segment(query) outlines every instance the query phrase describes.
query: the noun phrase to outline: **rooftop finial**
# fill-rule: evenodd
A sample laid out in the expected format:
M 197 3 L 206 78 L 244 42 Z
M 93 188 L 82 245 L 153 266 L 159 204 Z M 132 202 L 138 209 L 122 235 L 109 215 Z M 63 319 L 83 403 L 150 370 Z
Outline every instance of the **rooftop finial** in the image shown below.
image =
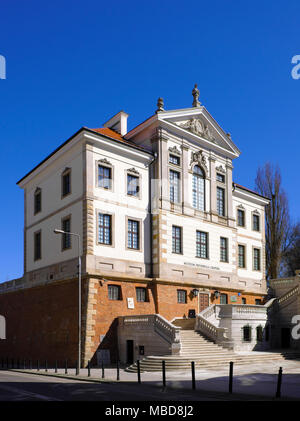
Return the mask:
M 158 98 L 157 104 L 157 108 L 156 113 L 161 111 L 165 111 L 164 108 L 164 103 L 163 98 L 159 97 L 161 98 Z
M 198 87 L 197 89 L 197 85 L 196 83 L 192 92 L 193 98 L 194 98 L 192 106 L 195 107 L 200 107 L 201 105 L 201 103 L 199 101 L 199 97 L 200 93 Z

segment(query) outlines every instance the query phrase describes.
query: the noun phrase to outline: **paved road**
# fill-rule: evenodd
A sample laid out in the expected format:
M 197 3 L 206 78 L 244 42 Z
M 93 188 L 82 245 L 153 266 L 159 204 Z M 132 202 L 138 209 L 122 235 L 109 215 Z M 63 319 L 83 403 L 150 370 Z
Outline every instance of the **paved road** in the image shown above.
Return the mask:
M 211 392 L 174 390 L 168 389 L 164 391 L 160 386 L 139 384 L 130 382 L 114 383 L 96 383 L 59 378 L 42 376 L 30 374 L 0 370 L 0 401 L 160 401 L 210 401 L 243 400 L 243 397 L 235 396 L 231 397 L 225 393 Z

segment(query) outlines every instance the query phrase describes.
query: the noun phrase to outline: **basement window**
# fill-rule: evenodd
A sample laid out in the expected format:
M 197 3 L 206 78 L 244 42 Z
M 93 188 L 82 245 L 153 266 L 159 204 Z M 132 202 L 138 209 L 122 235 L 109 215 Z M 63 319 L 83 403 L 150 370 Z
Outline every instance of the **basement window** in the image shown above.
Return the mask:
M 251 326 L 247 325 L 242 328 L 243 336 L 243 341 L 247 342 L 251 342 Z

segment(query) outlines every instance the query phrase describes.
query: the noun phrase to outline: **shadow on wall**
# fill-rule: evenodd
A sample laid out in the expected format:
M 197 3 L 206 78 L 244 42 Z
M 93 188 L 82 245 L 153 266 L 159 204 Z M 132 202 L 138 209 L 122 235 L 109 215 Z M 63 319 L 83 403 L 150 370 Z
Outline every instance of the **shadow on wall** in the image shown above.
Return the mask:
M 115 318 L 109 328 L 105 336 L 99 345 L 97 349 L 91 359 L 91 364 L 101 366 L 101 362 L 102 358 L 105 364 L 116 363 L 118 356 L 118 320 L 119 319 Z
M 6 339 L 6 321 L 4 316 L 0 315 L 0 339 Z

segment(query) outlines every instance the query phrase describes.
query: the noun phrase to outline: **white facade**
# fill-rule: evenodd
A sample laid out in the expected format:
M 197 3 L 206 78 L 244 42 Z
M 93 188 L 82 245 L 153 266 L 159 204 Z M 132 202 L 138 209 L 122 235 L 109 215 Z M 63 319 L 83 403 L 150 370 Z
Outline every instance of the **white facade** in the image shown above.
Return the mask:
M 37 271 L 43 270 L 43 276 L 56 280 L 64 270 L 64 263 L 73 261 L 79 255 L 75 237 L 71 238 L 71 247 L 64 250 L 62 246 L 62 237 L 53 233 L 54 228 L 61 229 L 64 218 L 70 217 L 70 231 L 80 234 L 83 253 L 83 266 L 86 272 L 123 277 L 130 276 L 193 283 L 199 286 L 264 295 L 266 291 L 264 268 L 264 208 L 269 200 L 232 182 L 233 161 L 240 153 L 228 134 L 223 131 L 203 106 L 188 109 L 159 112 L 126 134 L 128 114 L 121 112 L 104 124 L 104 129 L 81 129 L 18 183 L 25 193 L 25 244 L 24 257 L 25 273 L 37 275 Z M 99 243 L 99 213 L 110 216 L 110 244 Z M 201 185 L 204 192 L 199 209 L 195 208 L 193 180 L 196 167 L 201 169 L 203 180 Z M 139 247 L 135 249 L 128 247 L 128 219 L 139 223 Z M 196 231 L 207 234 L 207 256 L 197 256 Z M 135 196 L 127 194 L 127 179 L 128 173 L 139 178 L 139 193 Z M 111 180 L 110 188 L 99 187 L 99 165 L 109 169 Z M 178 200 L 172 200 L 170 180 L 172 170 L 178 174 Z M 173 226 L 180 227 L 181 252 L 174 252 Z M 70 193 L 62 196 L 62 178 L 65 171 L 70 172 Z M 39 258 L 35 258 L 34 237 L 37 232 L 41 232 L 41 250 Z M 35 214 L 34 204 L 36 191 L 41 191 L 41 210 Z M 245 247 L 245 264 L 243 268 L 239 267 L 239 244 Z M 245 226 L 238 226 L 237 209 L 244 211 Z M 226 258 L 221 257 L 221 238 L 226 239 Z M 254 249 L 259 250 L 259 268 L 254 265 Z M 259 230 L 253 230 L 253 214 L 259 219 Z M 217 188 L 225 193 L 221 201 L 217 199 Z M 176 162 L 169 162 L 172 156 L 178 157 Z M 223 201 L 224 213 L 220 212 Z M 118 128 L 119 134 L 111 127 Z

